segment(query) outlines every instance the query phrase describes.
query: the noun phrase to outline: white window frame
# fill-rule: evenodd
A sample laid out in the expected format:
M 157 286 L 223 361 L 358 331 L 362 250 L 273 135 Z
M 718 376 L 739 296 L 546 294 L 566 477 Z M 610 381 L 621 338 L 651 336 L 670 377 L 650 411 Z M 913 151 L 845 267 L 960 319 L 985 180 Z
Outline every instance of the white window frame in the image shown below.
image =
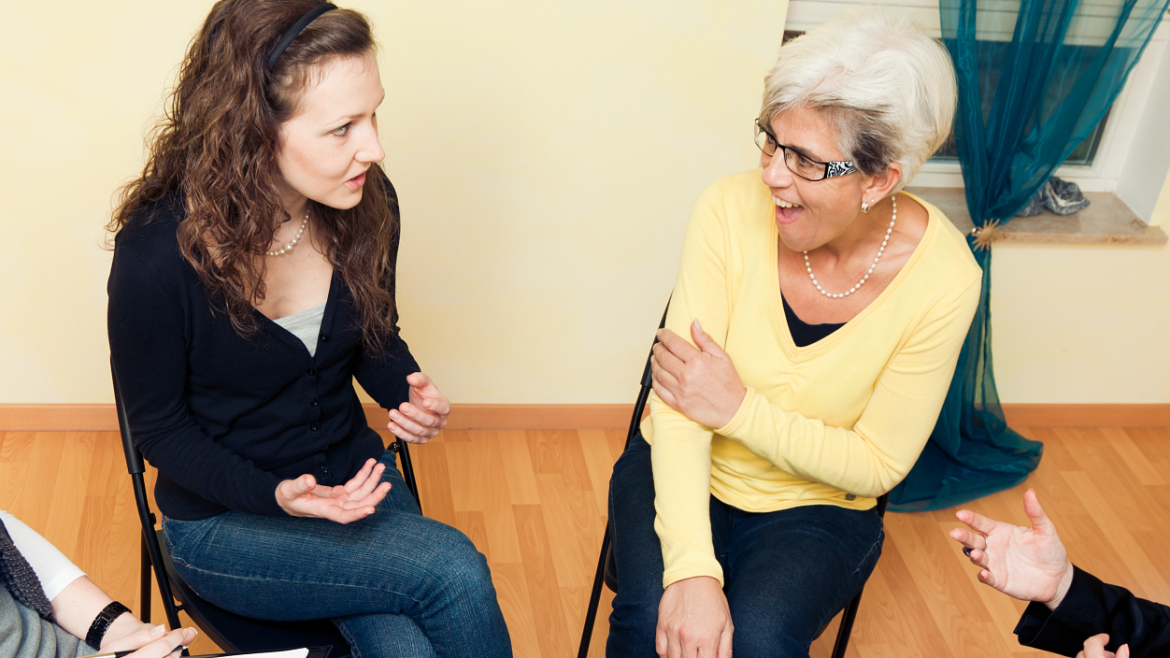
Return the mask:
M 1125 86 L 1115 102 L 1101 138 L 1093 163 L 1088 166 L 1061 166 L 1056 173 L 1061 178 L 1075 182 L 1086 192 L 1115 192 L 1130 149 L 1137 135 L 1137 129 L 1148 99 L 1153 81 L 1170 39 L 1170 16 L 1165 15 L 1139 61 L 1132 70 Z M 790 0 L 785 30 L 807 31 L 827 21 L 845 9 L 863 4 L 855 0 Z M 913 15 L 936 38 L 941 36 L 938 0 L 877 0 L 892 13 Z M 960 164 L 952 162 L 927 162 L 910 183 L 919 187 L 963 187 Z

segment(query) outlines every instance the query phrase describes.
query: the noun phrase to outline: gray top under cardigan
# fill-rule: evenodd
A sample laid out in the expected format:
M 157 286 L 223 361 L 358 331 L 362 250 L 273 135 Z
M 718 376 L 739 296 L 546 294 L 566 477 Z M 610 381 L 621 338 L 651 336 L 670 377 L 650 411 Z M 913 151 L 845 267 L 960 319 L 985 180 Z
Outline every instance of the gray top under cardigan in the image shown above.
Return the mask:
M 16 602 L 6 588 L 0 588 L 0 658 L 76 658 L 97 653 L 97 651 L 60 627 L 43 619 L 35 612 Z

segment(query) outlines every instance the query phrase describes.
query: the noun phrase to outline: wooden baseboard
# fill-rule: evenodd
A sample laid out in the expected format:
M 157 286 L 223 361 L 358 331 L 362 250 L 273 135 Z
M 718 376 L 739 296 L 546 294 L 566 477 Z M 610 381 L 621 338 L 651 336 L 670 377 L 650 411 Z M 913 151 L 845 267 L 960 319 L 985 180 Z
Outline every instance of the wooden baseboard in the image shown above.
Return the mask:
M 0 404 L 0 431 L 119 431 L 117 415 L 113 404 Z
M 449 420 L 448 429 L 588 429 L 607 428 L 624 429 L 628 426 L 632 404 L 542 404 L 522 405 L 498 404 L 455 404 Z M 1023 427 L 1133 427 L 1170 426 L 1170 404 L 1004 404 L 1003 409 L 1009 425 Z M 0 431 L 118 431 L 117 419 L 113 404 L 0 404 Z M 383 430 L 387 422 L 385 411 L 369 403 L 364 409 L 372 427 Z
M 1156 427 L 1170 426 L 1170 404 L 1003 404 L 1003 411 L 1009 426 L 1030 427 Z
M 571 404 L 567 405 L 511 404 L 455 404 L 448 420 L 447 429 L 627 429 L 633 408 L 633 404 Z M 366 404 L 365 409 L 371 428 L 384 429 L 387 422 L 386 411 L 374 404 Z

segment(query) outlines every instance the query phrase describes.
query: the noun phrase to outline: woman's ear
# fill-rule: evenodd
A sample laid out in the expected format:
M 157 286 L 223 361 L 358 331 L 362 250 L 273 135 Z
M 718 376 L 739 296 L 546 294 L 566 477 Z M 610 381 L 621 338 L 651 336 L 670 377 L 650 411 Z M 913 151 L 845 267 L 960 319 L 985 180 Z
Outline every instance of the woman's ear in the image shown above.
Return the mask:
M 864 199 L 876 201 L 885 198 L 898 184 L 902 178 L 902 169 L 899 163 L 893 161 L 888 167 L 884 174 L 880 174 L 873 177 L 864 191 Z

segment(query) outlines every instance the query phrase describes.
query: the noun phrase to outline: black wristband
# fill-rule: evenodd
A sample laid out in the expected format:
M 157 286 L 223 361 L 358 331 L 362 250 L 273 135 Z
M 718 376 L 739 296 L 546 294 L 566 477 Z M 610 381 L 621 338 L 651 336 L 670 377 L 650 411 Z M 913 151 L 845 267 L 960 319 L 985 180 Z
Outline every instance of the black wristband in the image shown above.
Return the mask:
M 93 621 L 85 639 L 86 644 L 96 649 L 100 649 L 101 643 L 109 627 L 114 620 L 124 613 L 131 612 L 128 608 L 119 602 L 113 601 L 104 608 Z

